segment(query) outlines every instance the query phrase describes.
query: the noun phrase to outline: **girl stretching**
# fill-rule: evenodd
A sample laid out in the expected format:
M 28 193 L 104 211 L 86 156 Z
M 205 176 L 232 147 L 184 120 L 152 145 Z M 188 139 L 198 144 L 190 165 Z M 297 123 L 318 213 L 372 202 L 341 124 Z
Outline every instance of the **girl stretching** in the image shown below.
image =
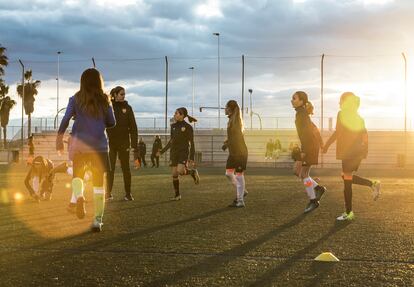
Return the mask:
M 337 115 L 336 130 L 331 136 L 323 149 L 323 153 L 327 152 L 331 144 L 336 140 L 336 158 L 342 161 L 342 176 L 344 185 L 345 212 L 336 219 L 340 221 L 354 219 L 354 214 L 352 210 L 352 184 L 367 186 L 372 189 L 373 199 L 377 200 L 380 194 L 380 182 L 367 179 L 353 174 L 359 168 L 361 161 L 367 157 L 368 149 L 368 137 L 364 119 L 357 113 L 360 105 L 360 98 L 350 92 L 346 92 L 341 95 L 340 102 L 340 110 Z
M 295 173 L 303 182 L 307 194 L 309 198 L 309 202 L 305 208 L 304 213 L 308 213 L 319 207 L 319 202 L 322 196 L 326 191 L 325 187 L 320 185 L 314 180 L 309 175 L 312 165 L 317 165 L 318 163 L 319 151 L 323 145 L 322 139 L 318 129 L 310 119 L 310 115 L 313 114 L 313 105 L 308 99 L 308 95 L 302 91 L 298 91 L 293 94 L 291 102 L 296 111 L 296 116 L 295 123 L 297 131 L 301 144 L 301 151 L 300 158 L 295 160 L 300 164 L 296 164 L 296 169 Z
M 104 93 L 103 88 L 103 80 L 98 70 L 92 68 L 84 71 L 81 77 L 80 84 L 80 89 L 75 95 L 70 98 L 66 111 L 59 128 L 56 143 L 56 148 L 59 152 L 63 152 L 63 136 L 69 124 L 70 119 L 75 116 L 74 122 L 72 128 L 71 145 L 70 143 L 69 157 L 73 162 L 73 168 L 72 191 L 76 198 L 76 213 L 78 218 L 84 218 L 86 213 L 85 208 L 84 187 L 83 176 L 84 178 L 85 165 L 89 164 L 92 172 L 95 212 L 94 220 L 91 229 L 96 232 L 101 231 L 103 224 L 102 220 L 104 211 L 105 198 L 104 179 L 106 173 L 109 169 L 108 154 L 108 141 L 104 129 L 115 126 L 115 119 L 109 96 Z
M 179 187 L 179 175 L 191 175 L 196 185 L 199 184 L 199 175 L 197 169 L 195 169 L 194 157 L 195 153 L 193 127 L 183 119 L 188 118 L 190 123 L 198 121 L 196 119 L 188 115 L 187 109 L 183 107 L 176 109 L 174 116 L 175 123 L 171 124 L 171 138 L 167 144 L 160 152 L 161 155 L 171 148 L 170 155 L 170 165 L 172 168 L 172 176 L 175 195 L 171 200 L 180 200 L 181 198 Z
M 225 112 L 229 119 L 227 127 L 227 138 L 222 148 L 224 150 L 229 149 L 229 154 L 226 165 L 226 176 L 236 189 L 236 198 L 230 206 L 231 207 L 245 207 L 244 198 L 247 193 L 245 190 L 245 183 L 244 172 L 246 169 L 248 154 L 247 146 L 246 146 L 243 133 L 244 129 L 243 121 L 241 117 L 240 107 L 235 100 L 231 100 L 226 103 Z

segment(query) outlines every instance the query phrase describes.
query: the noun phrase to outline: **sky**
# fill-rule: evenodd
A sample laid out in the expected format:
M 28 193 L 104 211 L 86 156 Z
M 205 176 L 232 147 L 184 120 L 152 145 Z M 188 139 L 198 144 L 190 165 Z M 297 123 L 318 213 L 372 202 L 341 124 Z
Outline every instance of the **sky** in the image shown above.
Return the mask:
M 35 105 L 34 117 L 54 116 L 56 108 L 57 51 L 61 51 L 59 75 L 60 108 L 64 108 L 69 98 L 78 90 L 81 71 L 92 66 L 92 56 L 103 75 L 107 91 L 117 85 L 125 86 L 128 99 L 137 116 L 148 117 L 146 124 L 154 117 L 162 118 L 165 107 L 165 55 L 169 63 L 169 94 L 168 113 L 172 114 L 177 107 L 186 106 L 191 112 L 192 102 L 192 72 L 188 67 L 194 67 L 195 117 L 216 116 L 216 111 L 199 111 L 200 106 L 218 107 L 218 38 L 212 33 L 220 32 L 220 86 L 222 107 L 230 98 L 241 102 L 241 56 L 245 54 L 245 104 L 249 103 L 248 89 L 252 89 L 253 110 L 261 115 L 267 124 L 283 126 L 284 121 L 291 121 L 294 112 L 290 105 L 291 94 L 297 90 L 307 91 L 315 107 L 315 123 L 320 116 L 321 76 L 321 55 L 325 53 L 324 66 L 324 117 L 336 117 L 340 93 L 351 90 L 362 98 L 361 114 L 367 118 L 367 125 L 376 128 L 381 125 L 401 126 L 404 113 L 404 64 L 401 52 L 405 53 L 408 60 L 408 96 L 412 89 L 411 78 L 412 56 L 414 52 L 414 39 L 411 34 L 413 25 L 414 1 L 380 0 L 311 0 L 250 1 L 218 0 L 198 1 L 100 0 L 80 1 L 22 0 L 8 1 L 0 0 L 0 44 L 6 48 L 10 63 L 6 70 L 5 80 L 11 86 L 9 95 L 17 100 L 15 88 L 22 74 L 17 59 L 22 59 L 26 67 L 33 70 L 34 79 L 42 81 Z M 13 111 L 11 118 L 20 118 L 20 102 Z M 407 106 L 410 116 L 414 111 L 410 99 Z M 400 118 L 393 121 L 378 119 L 382 117 Z

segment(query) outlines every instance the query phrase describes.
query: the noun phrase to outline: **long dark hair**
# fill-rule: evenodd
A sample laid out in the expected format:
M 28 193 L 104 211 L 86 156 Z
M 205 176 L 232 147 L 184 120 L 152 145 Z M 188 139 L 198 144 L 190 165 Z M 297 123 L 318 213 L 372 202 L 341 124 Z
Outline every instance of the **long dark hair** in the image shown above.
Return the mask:
M 102 118 L 108 108 L 110 104 L 109 96 L 104 93 L 103 88 L 103 81 L 102 77 L 100 73 L 97 69 L 93 68 L 89 68 L 82 73 L 80 81 L 80 89 L 75 95 L 75 101 L 81 110 L 87 114 L 95 118 Z
M 244 132 L 244 125 L 243 120 L 241 115 L 241 111 L 237 101 L 233 100 L 229 100 L 226 105 L 227 108 L 231 110 L 231 114 L 229 118 L 228 127 L 233 128 L 235 127 L 239 129 L 243 132 Z
M 307 93 L 306 93 L 303 91 L 297 91 L 293 94 L 296 95 L 297 95 L 300 101 L 301 100 L 303 103 L 303 105 L 309 115 L 312 115 L 314 110 L 313 104 L 309 101 Z
M 112 88 L 110 92 L 111 100 L 114 101 L 115 101 L 115 96 L 119 94 L 119 92 L 124 91 L 126 90 L 121 86 L 117 86 L 113 88 L 113 90 Z
M 185 107 L 181 107 L 177 109 L 178 112 L 186 118 L 187 117 L 190 123 L 195 122 L 197 122 L 197 119 L 189 115 L 188 116 L 188 112 L 186 108 Z

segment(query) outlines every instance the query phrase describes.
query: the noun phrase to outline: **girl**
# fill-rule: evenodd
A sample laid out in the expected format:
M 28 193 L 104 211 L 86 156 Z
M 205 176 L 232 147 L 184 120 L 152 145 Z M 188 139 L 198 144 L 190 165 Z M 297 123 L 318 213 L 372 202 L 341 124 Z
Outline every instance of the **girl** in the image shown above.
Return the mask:
M 310 177 L 309 173 L 312 165 L 318 164 L 319 150 L 323 145 L 321 136 L 318 129 L 310 119 L 310 115 L 313 114 L 313 108 L 312 104 L 308 99 L 308 95 L 302 91 L 298 91 L 293 94 L 291 102 L 296 111 L 296 116 L 295 123 L 297 131 L 301 144 L 301 148 L 300 161 L 297 161 L 295 174 L 302 179 L 307 194 L 310 200 L 304 211 L 306 213 L 310 212 L 319 207 L 319 202 L 322 196 L 326 192 L 326 188 L 320 185 Z
M 151 156 L 152 168 L 156 167 L 157 169 L 159 166 L 159 157 L 158 155 L 159 153 L 162 149 L 162 143 L 160 138 L 159 135 L 156 135 L 153 143 Z
M 245 207 L 244 198 L 247 193 L 245 190 L 245 183 L 244 172 L 246 169 L 248 154 L 247 146 L 246 146 L 243 133 L 244 129 L 243 121 L 241 117 L 240 108 L 236 101 L 231 100 L 226 103 L 225 112 L 229 119 L 227 127 L 227 139 L 224 143 L 223 150 L 229 149 L 229 154 L 226 165 L 226 176 L 236 189 L 236 199 L 228 206 L 233 207 Z
M 44 200 L 50 200 L 53 186 L 53 163 L 47 159 L 42 156 L 36 156 L 31 162 L 31 166 L 29 171 L 26 176 L 24 183 L 31 196 L 35 201 Z
M 56 143 L 56 148 L 61 154 L 63 151 L 63 137 L 71 118 L 75 116 L 74 122 L 72 128 L 71 145 L 70 143 L 69 157 L 73 162 L 73 168 L 72 191 L 76 198 L 76 214 L 80 219 L 85 217 L 85 208 L 84 187 L 83 178 L 85 165 L 90 164 L 92 175 L 95 209 L 95 215 L 91 230 L 97 232 L 101 231 L 103 224 L 102 220 L 104 211 L 105 198 L 104 177 L 109 168 L 108 155 L 108 141 L 104 129 L 115 126 L 115 120 L 110 98 L 103 92 L 103 80 L 98 70 L 91 68 L 84 71 L 80 80 L 80 89 L 75 95 L 70 98 L 66 111 L 59 128 Z
M 175 121 L 171 126 L 171 138 L 167 144 L 160 152 L 161 155 L 171 148 L 170 155 L 170 165 L 172 168 L 173 185 L 175 193 L 173 200 L 180 200 L 181 198 L 179 187 L 179 176 L 190 174 L 194 180 L 195 184 L 199 184 L 199 176 L 198 172 L 195 168 L 194 158 L 195 152 L 193 129 L 191 125 L 185 121 L 187 117 L 190 123 L 198 121 L 196 119 L 188 115 L 187 109 L 183 107 L 176 109 L 174 116 Z
M 109 141 L 109 154 L 111 170 L 109 171 L 108 182 L 108 188 L 106 196 L 107 200 L 113 200 L 112 192 L 114 177 L 115 166 L 117 157 L 119 158 L 123 175 L 125 194 L 124 200 L 129 201 L 135 200 L 131 194 L 131 183 L 130 158 L 130 149 L 132 146 L 135 158 L 137 154 L 138 136 L 137 126 L 132 108 L 125 99 L 125 89 L 119 85 L 111 90 L 110 95 L 111 95 L 115 118 L 116 118 L 116 126 L 107 130 Z
M 357 171 L 360 165 L 361 161 L 367 157 L 368 149 L 368 137 L 364 119 L 357 113 L 360 105 L 360 98 L 350 92 L 346 92 L 341 95 L 340 102 L 340 110 L 337 115 L 336 130 L 331 136 L 323 149 L 323 153 L 327 152 L 331 144 L 336 140 L 336 158 L 342 161 L 342 176 L 344 185 L 345 212 L 336 219 L 340 221 L 354 219 L 354 214 L 352 210 L 352 184 L 362 185 L 370 187 L 372 190 L 374 200 L 377 200 L 380 194 L 380 182 L 371 180 L 352 174 Z

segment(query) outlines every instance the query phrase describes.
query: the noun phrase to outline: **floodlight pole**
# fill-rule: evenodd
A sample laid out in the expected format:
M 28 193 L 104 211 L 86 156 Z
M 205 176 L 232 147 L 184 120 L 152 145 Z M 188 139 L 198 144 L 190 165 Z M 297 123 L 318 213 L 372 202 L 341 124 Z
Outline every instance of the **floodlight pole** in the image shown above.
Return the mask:
M 404 63 L 404 148 L 405 160 L 407 160 L 407 61 L 405 53 L 403 51 L 402 55 Z
M 18 60 L 22 68 L 22 107 L 21 114 L 22 112 L 21 125 L 21 140 L 22 148 L 23 150 L 24 142 L 24 108 L 25 90 L 25 84 L 24 80 L 25 80 L 24 76 L 25 72 L 25 67 L 22 61 L 20 59 Z

